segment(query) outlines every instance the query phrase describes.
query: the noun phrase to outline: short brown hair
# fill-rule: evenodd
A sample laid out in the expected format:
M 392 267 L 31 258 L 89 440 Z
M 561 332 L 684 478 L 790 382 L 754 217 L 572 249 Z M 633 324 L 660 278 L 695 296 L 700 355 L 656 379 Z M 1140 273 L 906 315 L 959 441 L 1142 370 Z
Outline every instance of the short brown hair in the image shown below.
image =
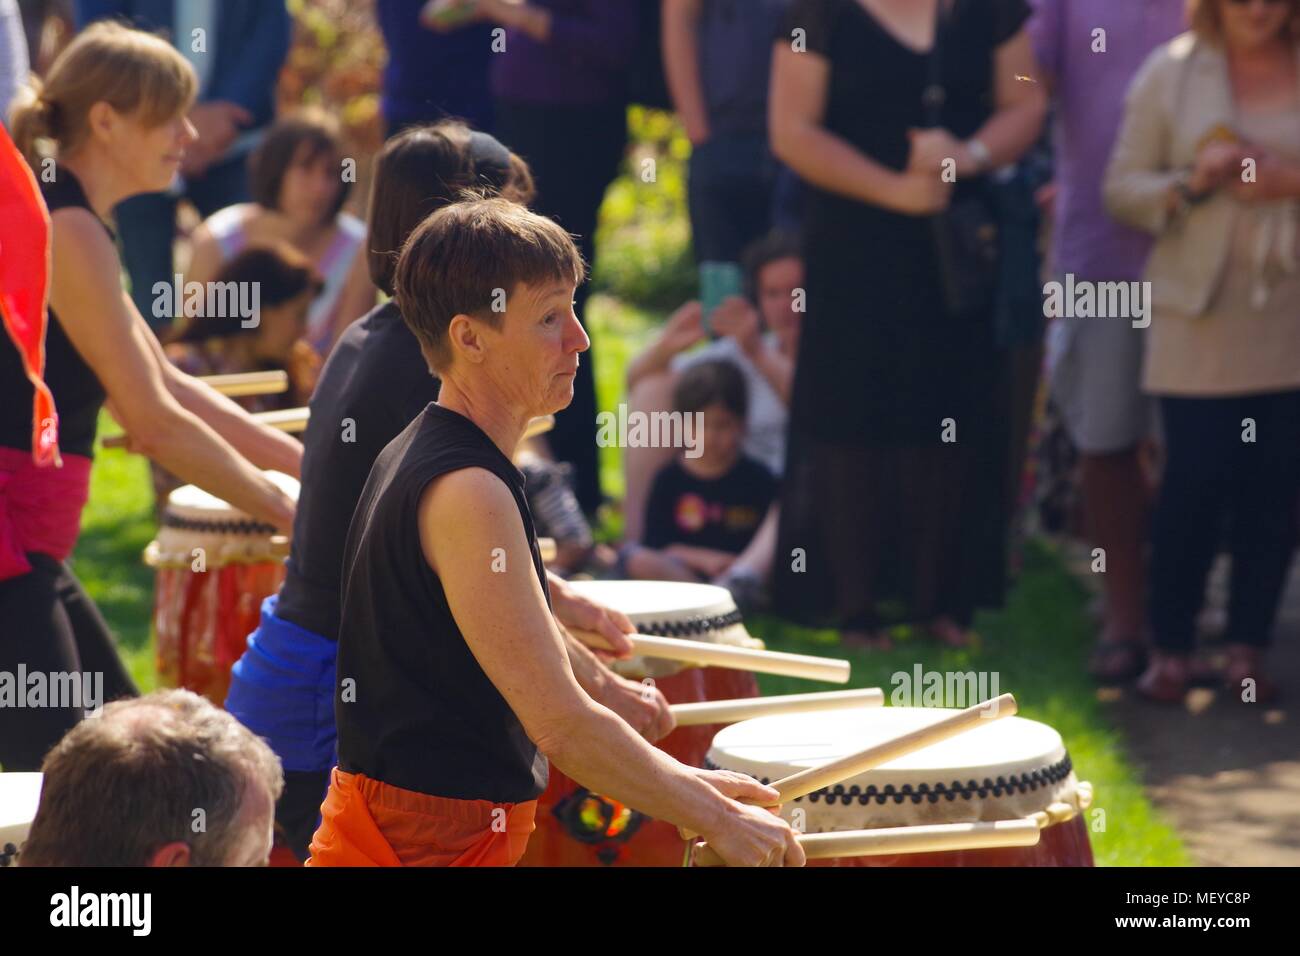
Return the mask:
M 452 360 L 446 335 L 452 319 L 459 314 L 475 316 L 499 330 L 503 316 L 492 309 L 498 289 L 510 295 L 520 285 L 561 279 L 581 283 L 586 268 L 572 237 L 556 223 L 504 198 L 479 198 L 447 206 L 430 215 L 416 228 L 401 252 L 395 274 L 395 296 L 401 315 L 416 336 L 433 371 L 444 372 Z
M 251 197 L 256 203 L 270 210 L 279 210 L 281 188 L 286 173 L 293 164 L 310 164 L 323 155 L 341 163 L 343 150 L 339 125 L 332 116 L 315 107 L 305 107 L 275 121 L 249 157 L 248 168 Z M 342 208 L 350 191 L 351 183 L 342 177 L 340 165 L 339 187 L 333 206 L 322 216 L 321 223 L 333 220 Z
M 703 411 L 713 405 L 721 405 L 742 421 L 746 420 L 748 409 L 748 388 L 743 374 L 735 363 L 725 360 L 703 361 L 690 366 L 683 371 L 674 390 L 674 410 L 688 414 Z
M 390 296 L 394 294 L 393 279 L 400 250 L 415 228 L 431 214 L 461 197 L 467 189 L 479 190 L 485 195 L 496 195 L 527 206 L 535 196 L 534 182 L 525 162 L 488 134 L 475 131 L 457 120 L 444 120 L 436 123 L 408 127 L 388 140 L 377 155 L 373 164 L 367 245 L 369 273 L 373 284 Z
M 10 126 L 15 144 L 34 168 L 40 165 L 39 140 L 52 140 L 64 155 L 75 151 L 88 134 L 88 114 L 95 102 L 106 102 L 120 114 L 138 117 L 146 127 L 155 127 L 189 111 L 197 92 L 197 77 L 185 58 L 161 37 L 111 21 L 99 21 L 83 29 L 53 62 L 43 82 L 33 74 L 11 109 Z
M 80 721 L 48 754 L 42 766 L 44 781 L 38 810 L 19 858 L 22 866 L 138 866 L 147 864 L 153 852 L 168 843 L 183 842 L 191 846 L 191 865 L 216 866 L 227 864 L 233 842 L 239 837 L 238 820 L 245 796 L 253 782 L 264 784 L 275 802 L 284 786 L 280 763 L 269 747 L 230 715 L 191 691 L 175 689 L 106 704 L 101 715 Z M 203 810 L 204 829 L 195 833 L 196 810 Z
M 1220 7 L 1221 0 L 1187 0 L 1186 19 L 1192 31 L 1203 40 L 1215 45 L 1221 45 L 1223 40 L 1223 30 Z M 1289 21 L 1284 28 L 1288 39 L 1292 44 L 1300 43 L 1300 0 L 1288 0 L 1291 14 Z

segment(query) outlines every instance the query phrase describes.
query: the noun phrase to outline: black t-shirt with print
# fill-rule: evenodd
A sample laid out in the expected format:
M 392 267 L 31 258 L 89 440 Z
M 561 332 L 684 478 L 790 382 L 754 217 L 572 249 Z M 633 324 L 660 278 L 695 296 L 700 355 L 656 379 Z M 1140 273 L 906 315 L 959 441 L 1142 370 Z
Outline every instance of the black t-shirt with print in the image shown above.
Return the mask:
M 643 545 L 653 548 L 661 548 L 671 544 L 682 544 L 738 554 L 747 546 L 761 523 L 776 493 L 776 479 L 766 467 L 752 458 L 743 455 L 728 472 L 716 479 L 703 479 L 688 473 L 679 460 L 667 464 L 656 476 L 647 505 Z

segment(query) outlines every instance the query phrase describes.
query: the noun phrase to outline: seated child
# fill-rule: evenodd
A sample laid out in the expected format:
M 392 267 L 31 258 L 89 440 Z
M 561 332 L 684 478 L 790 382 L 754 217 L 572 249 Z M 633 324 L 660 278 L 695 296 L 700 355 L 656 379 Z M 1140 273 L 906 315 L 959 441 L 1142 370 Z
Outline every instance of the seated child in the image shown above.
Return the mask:
M 674 391 L 674 410 L 703 424 L 702 430 L 682 432 L 694 439 L 656 474 L 648 499 L 641 545 L 628 545 L 623 554 L 629 578 L 707 582 L 723 576 L 756 533 L 776 495 L 776 479 L 767 467 L 742 453 L 748 400 L 744 374 L 731 362 L 715 361 L 695 364 L 683 372 Z

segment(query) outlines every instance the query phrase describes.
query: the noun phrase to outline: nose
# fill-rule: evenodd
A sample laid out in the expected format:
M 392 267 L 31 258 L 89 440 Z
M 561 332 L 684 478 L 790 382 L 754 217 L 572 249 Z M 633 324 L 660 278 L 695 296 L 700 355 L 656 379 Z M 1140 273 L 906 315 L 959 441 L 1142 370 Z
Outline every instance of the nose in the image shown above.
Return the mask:
M 569 327 L 567 331 L 566 344 L 568 348 L 580 353 L 590 349 L 590 339 L 582 325 L 576 317 L 576 313 L 570 310 L 569 315 Z

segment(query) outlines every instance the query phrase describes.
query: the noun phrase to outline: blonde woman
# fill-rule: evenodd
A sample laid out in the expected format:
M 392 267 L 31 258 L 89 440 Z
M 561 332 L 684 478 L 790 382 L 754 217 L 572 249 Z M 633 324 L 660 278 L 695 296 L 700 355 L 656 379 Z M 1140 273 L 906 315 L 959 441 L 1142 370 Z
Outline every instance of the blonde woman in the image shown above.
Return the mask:
M 63 467 L 36 468 L 30 449 L 33 393 L 15 344 L 0 338 L 0 622 L 0 670 L 55 673 L 103 672 L 105 700 L 135 693 L 100 614 L 64 562 L 77 542 L 81 510 L 88 496 L 90 467 L 98 414 L 105 402 L 129 433 L 135 449 L 259 519 L 286 531 L 291 529 L 294 505 L 258 468 L 298 474 L 301 446 L 285 435 L 257 424 L 241 408 L 167 363 L 154 336 L 120 284 L 120 265 L 107 220 L 114 205 L 126 197 L 166 188 L 196 135 L 186 116 L 197 86 L 191 66 L 162 39 L 115 24 L 89 26 L 53 63 L 43 87 L 33 82 L 10 115 L 14 141 L 37 172 L 51 219 L 51 272 L 44 376 L 57 404 Z M 6 770 L 36 769 L 47 751 L 82 714 L 81 708 L 0 708 L 0 762 Z M 42 157 L 37 141 L 53 144 L 52 154 Z
M 1134 81 L 1103 189 L 1107 207 L 1117 219 L 1157 236 L 1144 278 L 1151 283 L 1153 306 L 1144 370 L 1144 389 L 1160 398 L 1168 459 L 1154 519 L 1150 605 L 1155 653 L 1137 688 L 1149 700 L 1181 702 L 1191 675 L 1190 655 L 1208 571 L 1224 532 L 1232 562 L 1226 682 L 1232 695 L 1262 702 L 1277 693 L 1262 665 L 1296 539 L 1296 507 L 1300 468 L 1300 272 L 1296 267 L 1300 212 L 1300 0 L 1194 0 L 1189 6 L 1191 30 L 1155 51 Z

